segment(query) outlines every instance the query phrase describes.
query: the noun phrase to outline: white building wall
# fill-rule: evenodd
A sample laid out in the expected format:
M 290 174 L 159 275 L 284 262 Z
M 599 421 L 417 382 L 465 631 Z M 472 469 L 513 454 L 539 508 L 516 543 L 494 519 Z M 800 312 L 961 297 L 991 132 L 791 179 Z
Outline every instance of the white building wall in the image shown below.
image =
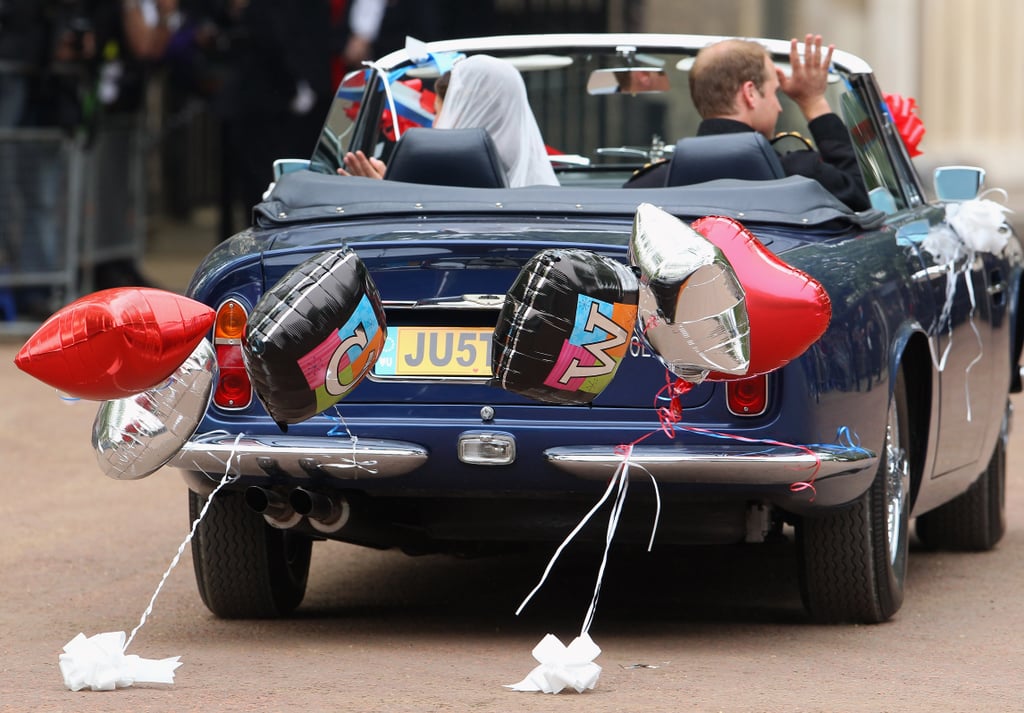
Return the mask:
M 988 169 L 988 186 L 1024 185 L 1024 37 L 1024 0 L 789 0 L 786 8 L 790 35 L 801 37 L 808 32 L 823 34 L 826 40 L 865 59 L 873 68 L 884 91 L 915 97 L 926 128 L 918 164 L 926 180 L 932 167 L 945 163 L 975 163 Z M 773 0 L 645 0 L 642 15 L 645 30 L 755 36 L 764 34 L 765 12 L 787 3 Z

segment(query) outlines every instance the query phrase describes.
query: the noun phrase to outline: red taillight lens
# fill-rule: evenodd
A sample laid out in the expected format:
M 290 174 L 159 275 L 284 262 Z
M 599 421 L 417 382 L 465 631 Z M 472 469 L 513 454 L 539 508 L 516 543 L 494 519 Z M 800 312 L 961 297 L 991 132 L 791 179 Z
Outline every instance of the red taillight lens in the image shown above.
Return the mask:
M 730 412 L 740 416 L 755 416 L 763 414 L 767 410 L 768 400 L 768 375 L 762 375 L 748 379 L 726 382 L 727 405 Z
M 252 387 L 244 365 L 241 346 L 247 319 L 247 312 L 241 303 L 235 300 L 227 300 L 218 309 L 214 326 L 214 341 L 219 371 L 218 383 L 213 396 L 213 400 L 216 406 L 226 409 L 240 409 L 248 407 L 252 400 Z

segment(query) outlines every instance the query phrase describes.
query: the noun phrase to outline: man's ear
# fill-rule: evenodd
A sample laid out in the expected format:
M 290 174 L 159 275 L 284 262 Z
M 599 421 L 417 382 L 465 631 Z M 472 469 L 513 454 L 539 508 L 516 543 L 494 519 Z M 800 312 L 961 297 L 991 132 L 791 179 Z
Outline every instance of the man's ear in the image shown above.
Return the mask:
M 761 94 L 757 87 L 753 81 L 748 80 L 742 85 L 738 94 L 738 98 L 742 108 L 746 110 L 753 109 L 757 99 Z

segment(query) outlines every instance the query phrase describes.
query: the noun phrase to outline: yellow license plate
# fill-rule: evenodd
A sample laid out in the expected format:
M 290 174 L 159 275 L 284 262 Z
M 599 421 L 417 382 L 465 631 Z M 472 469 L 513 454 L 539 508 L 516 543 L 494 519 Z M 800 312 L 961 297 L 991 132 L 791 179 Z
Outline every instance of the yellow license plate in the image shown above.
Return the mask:
M 491 346 L 492 328 L 465 328 L 443 327 L 397 326 L 388 325 L 385 345 L 374 366 L 374 374 L 378 376 L 406 377 L 429 376 L 491 378 Z

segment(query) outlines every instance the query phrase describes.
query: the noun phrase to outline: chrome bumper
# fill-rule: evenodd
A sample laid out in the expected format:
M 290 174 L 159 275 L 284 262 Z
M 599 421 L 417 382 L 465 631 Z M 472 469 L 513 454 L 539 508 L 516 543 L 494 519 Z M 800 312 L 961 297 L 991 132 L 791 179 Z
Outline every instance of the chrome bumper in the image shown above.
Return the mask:
M 186 444 L 167 465 L 220 478 L 226 471 L 235 475 L 306 477 L 325 476 L 337 479 L 385 479 L 409 473 L 425 463 L 429 456 L 428 448 L 411 442 L 365 438 L 298 437 L 283 435 L 251 435 L 235 436 L 220 433 L 202 436 Z M 661 483 L 710 483 L 730 485 L 787 485 L 804 480 L 855 474 L 878 466 L 878 455 L 862 448 L 808 447 L 807 451 L 795 447 L 743 444 L 717 448 L 706 446 L 636 446 L 629 459 L 635 474 L 649 473 Z M 578 478 L 588 480 L 607 480 L 623 461 L 613 446 L 583 446 L 550 447 L 543 454 L 548 463 Z
M 325 476 L 338 479 L 375 479 L 395 477 L 408 473 L 428 461 L 428 448 L 410 442 L 365 438 L 292 437 L 284 435 L 250 435 L 236 436 L 219 433 L 202 436 L 187 443 L 167 465 L 219 477 L 226 472 L 236 475 L 281 475 L 295 477 Z
M 631 468 L 641 469 L 636 474 L 649 473 L 660 483 L 704 483 L 750 485 L 790 485 L 795 482 L 857 473 L 878 467 L 878 455 L 862 448 L 820 448 L 810 447 L 806 450 L 791 447 L 750 444 L 720 448 L 688 446 L 635 446 L 629 458 Z M 548 449 L 543 453 L 550 464 L 581 479 L 606 481 L 621 463 L 624 458 L 609 446 L 566 446 Z

